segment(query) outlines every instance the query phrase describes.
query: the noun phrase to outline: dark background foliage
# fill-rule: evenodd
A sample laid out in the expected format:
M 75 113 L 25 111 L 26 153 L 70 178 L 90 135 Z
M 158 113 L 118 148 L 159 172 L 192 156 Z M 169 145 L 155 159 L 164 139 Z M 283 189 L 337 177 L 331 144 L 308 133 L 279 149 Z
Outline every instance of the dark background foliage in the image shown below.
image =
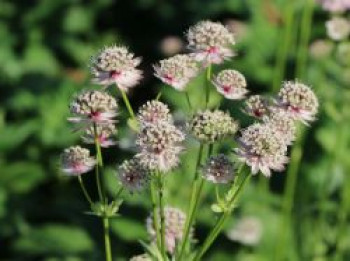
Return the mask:
M 160 59 L 172 54 L 171 42 L 180 51 L 184 51 L 183 34 L 189 26 L 203 19 L 219 21 L 233 26 L 237 40 L 237 57 L 224 65 L 239 70 L 246 76 L 251 93 L 271 93 L 276 61 L 277 51 L 283 40 L 283 29 L 286 23 L 285 6 L 288 0 L 214 0 L 197 0 L 175 1 L 147 0 L 120 1 L 104 0 L 87 1 L 79 0 L 27 0 L 1 0 L 0 5 L 0 102 L 0 260 L 41 260 L 52 261 L 103 260 L 103 246 L 100 220 L 83 213 L 88 210 L 75 179 L 62 177 L 57 160 L 63 148 L 80 142 L 78 135 L 72 132 L 66 120 L 69 102 L 74 94 L 81 89 L 94 87 L 89 82 L 88 58 L 103 46 L 115 43 L 128 45 L 132 51 L 143 58 L 142 67 L 145 77 L 141 84 L 129 94 L 135 108 L 162 90 L 163 98 L 173 109 L 186 108 L 185 98 L 153 78 L 151 65 Z M 339 62 L 331 52 L 307 53 L 308 59 L 304 81 L 312 86 L 320 99 L 321 108 L 318 121 L 307 131 L 301 167 L 298 175 L 293 212 L 293 228 L 287 243 L 288 260 L 331 260 L 339 248 L 345 250 L 344 260 L 350 259 L 350 242 L 348 221 L 349 193 L 345 188 L 349 181 L 349 111 L 349 68 Z M 263 238 L 257 247 L 247 247 L 231 241 L 223 233 L 208 254 L 207 260 L 272 260 L 279 237 L 282 197 L 285 186 L 285 173 L 274 174 L 269 183 L 269 190 L 263 189 L 267 183 L 256 177 L 245 193 L 235 217 L 250 215 L 258 217 L 263 224 Z M 112 238 L 115 260 L 124 260 L 144 251 L 137 240 L 148 240 L 144 224 L 150 207 L 146 194 L 126 195 L 119 217 L 112 222 Z M 167 180 L 169 204 L 185 209 L 189 193 L 194 149 L 190 148 L 180 169 Z M 121 146 L 106 150 L 107 169 L 105 176 L 110 194 L 116 191 L 117 184 L 114 171 L 115 164 L 132 155 L 133 151 L 128 148 L 132 136 L 125 124 L 126 112 L 121 117 L 119 136 Z M 305 1 L 295 1 L 295 24 L 291 34 L 285 79 L 293 79 L 295 75 L 295 64 L 301 16 Z M 204 239 L 215 219 L 210 209 L 211 197 L 206 195 L 196 231 L 198 240 Z M 316 5 L 311 31 L 311 41 L 326 37 L 324 23 L 328 15 Z M 224 102 L 223 108 L 229 110 L 246 125 L 239 109 L 239 103 Z M 200 93 L 203 78 L 199 77 L 192 85 L 194 98 Z M 93 180 L 87 179 L 89 189 L 94 193 Z M 233 217 L 228 227 L 236 222 Z M 209 185 L 206 189 L 208 195 L 211 190 Z

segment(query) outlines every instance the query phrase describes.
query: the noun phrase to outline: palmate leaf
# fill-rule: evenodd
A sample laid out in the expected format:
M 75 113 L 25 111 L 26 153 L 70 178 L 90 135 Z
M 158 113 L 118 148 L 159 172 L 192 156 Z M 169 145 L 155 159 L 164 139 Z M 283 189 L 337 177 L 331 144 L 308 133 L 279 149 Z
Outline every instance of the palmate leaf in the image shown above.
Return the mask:
M 20 237 L 15 241 L 13 247 L 14 251 L 32 255 L 45 254 L 68 255 L 84 252 L 89 252 L 93 251 L 94 246 L 93 242 L 89 236 L 82 228 L 71 226 L 66 226 L 59 224 L 52 224 L 48 225 L 45 225 L 41 227 L 31 229 L 27 234 Z

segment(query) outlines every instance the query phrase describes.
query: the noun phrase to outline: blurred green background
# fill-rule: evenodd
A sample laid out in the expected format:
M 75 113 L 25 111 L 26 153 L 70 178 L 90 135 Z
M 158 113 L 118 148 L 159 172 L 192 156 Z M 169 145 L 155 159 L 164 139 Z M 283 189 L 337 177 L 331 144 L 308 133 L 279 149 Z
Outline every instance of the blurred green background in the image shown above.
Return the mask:
M 178 93 L 163 85 L 152 76 L 152 64 L 163 58 L 185 50 L 183 34 L 189 26 L 203 19 L 223 22 L 235 31 L 237 42 L 237 57 L 223 66 L 238 69 L 246 76 L 252 94 L 274 93 L 273 82 L 297 77 L 313 87 L 320 100 L 319 120 L 307 130 L 302 147 L 303 155 L 296 183 L 291 219 L 283 223 L 285 185 L 287 174 L 277 173 L 267 182 L 258 177 L 254 178 L 245 192 L 238 209 L 226 228 L 227 231 L 241 218 L 252 216 L 261 221 L 262 237 L 257 245 L 249 246 L 230 240 L 223 232 L 204 260 L 272 260 L 280 241 L 284 242 L 285 260 L 350 260 L 349 194 L 350 146 L 350 56 L 337 55 L 337 44 L 327 40 L 324 24 L 329 15 L 318 6 L 307 7 L 308 0 L 188 0 L 184 1 L 136 0 L 113 1 L 109 0 L 84 1 L 80 0 L 0 0 L 0 6 L 0 157 L 0 260 L 35 260 L 56 261 L 103 260 L 102 228 L 99 220 L 83 213 L 89 209 L 74 178 L 64 178 L 59 171 L 58 159 L 63 148 L 80 142 L 78 135 L 72 133 L 67 121 L 69 101 L 75 92 L 91 86 L 88 65 L 89 57 L 105 45 L 116 43 L 128 45 L 135 54 L 143 57 L 142 69 L 146 78 L 129 94 L 134 108 L 155 96 L 160 89 L 163 93 L 162 98 L 175 110 L 186 107 L 185 98 Z M 112 222 L 112 244 L 115 260 L 128 260 L 131 256 L 145 252 L 137 240 L 148 240 L 144 222 L 151 207 L 147 192 L 131 195 L 124 193 L 125 201 L 120 210 L 121 216 Z M 195 158 L 190 157 L 196 148 L 193 144 L 184 156 L 182 167 L 167 179 L 167 197 L 169 204 L 186 210 Z M 116 190 L 115 165 L 134 154 L 131 144 L 132 136 L 125 124 L 127 113 L 121 115 L 119 140 L 121 146 L 104 150 L 108 168 L 105 175 L 110 193 Z M 199 241 L 203 239 L 216 219 L 210 209 L 212 188 L 209 184 L 195 233 Z M 310 40 L 306 39 L 306 49 L 299 51 L 300 34 L 305 26 L 303 16 L 305 8 L 314 12 L 311 27 Z M 293 19 L 287 39 L 287 53 L 284 76 L 279 80 L 278 57 L 286 42 L 285 29 L 292 14 Z M 222 107 L 231 111 L 235 117 L 241 118 L 239 103 L 225 102 Z M 199 93 L 202 79 L 201 75 L 191 87 L 194 97 Z M 299 74 L 295 71 L 301 56 L 305 59 L 305 67 Z M 94 193 L 93 178 L 84 176 L 90 190 Z M 247 123 L 242 119 L 243 126 Z

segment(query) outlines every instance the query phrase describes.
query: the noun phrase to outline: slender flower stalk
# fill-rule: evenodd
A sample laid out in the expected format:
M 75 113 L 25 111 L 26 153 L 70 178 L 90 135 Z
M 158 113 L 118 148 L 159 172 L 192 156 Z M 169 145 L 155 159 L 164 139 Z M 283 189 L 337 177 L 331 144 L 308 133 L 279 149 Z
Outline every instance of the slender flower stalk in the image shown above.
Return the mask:
M 178 258 L 179 261 L 182 259 L 185 250 L 189 237 L 191 227 L 193 222 L 194 216 L 194 214 L 198 205 L 198 196 L 201 192 L 201 191 L 203 184 L 203 179 L 199 180 L 198 179 L 199 177 L 198 170 L 200 166 L 202 156 L 204 147 L 202 143 L 201 143 L 199 148 L 196 165 L 195 170 L 194 179 L 192 185 L 191 196 L 189 208 L 187 213 L 186 224 L 185 222 L 184 234 L 183 239 Z
M 273 80 L 272 90 L 275 91 L 277 90 L 285 74 L 286 63 L 288 55 L 289 49 L 290 51 L 290 44 L 292 41 L 293 26 L 294 22 L 295 12 L 294 13 L 295 7 L 295 1 L 288 1 L 285 7 L 285 13 L 284 17 L 286 17 L 284 29 L 283 34 L 283 41 L 281 45 L 279 47 L 277 51 L 277 58 Z
M 96 154 L 97 160 L 97 165 L 95 171 L 96 184 L 100 201 L 104 203 L 105 203 L 104 193 L 103 188 L 101 183 L 100 170 L 103 166 L 103 161 L 102 157 L 101 148 L 99 141 L 97 130 L 97 126 L 94 122 L 93 128 L 94 126 L 95 145 Z
M 104 233 L 105 251 L 106 261 L 112 261 L 112 255 L 110 239 L 109 232 L 109 219 L 108 217 L 104 217 L 102 218 L 103 220 Z
M 129 100 L 127 96 L 125 91 L 122 89 L 120 89 L 121 94 L 124 102 L 127 108 L 129 114 L 132 119 L 135 119 L 135 114 L 133 110 Z
M 161 245 L 160 243 L 161 249 L 160 247 L 161 251 L 164 260 L 166 260 L 166 250 L 165 231 L 165 224 L 164 205 L 164 181 L 163 176 L 161 172 L 158 172 L 158 178 L 157 176 L 158 181 L 158 185 L 159 185 L 158 189 L 159 205 L 160 216 L 161 232 Z
M 199 261 L 213 243 L 222 230 L 225 223 L 230 216 L 233 210 L 233 208 L 241 193 L 243 189 L 250 177 L 249 168 L 247 167 L 243 167 L 241 171 L 242 172 L 237 175 L 241 176 L 241 180 L 238 184 L 234 184 L 235 188 L 233 195 L 229 201 L 227 202 L 225 211 L 221 214 L 220 218 L 217 221 L 212 230 L 207 237 L 199 250 L 196 255 L 194 259 L 194 261 Z
M 84 195 L 87 201 L 88 201 L 91 207 L 93 204 L 93 202 L 87 190 L 83 181 L 82 177 L 79 174 L 78 179 L 78 180 Z
M 153 216 L 152 214 L 153 220 L 153 224 L 156 236 L 156 241 L 158 249 L 161 249 L 161 239 L 159 226 L 157 210 L 157 195 L 156 191 L 157 189 L 156 180 L 154 176 L 151 181 L 151 194 L 152 208 Z
M 287 175 L 286 186 L 283 198 L 283 219 L 280 225 L 278 238 L 280 239 L 277 245 L 276 250 L 275 260 L 280 260 L 284 258 L 286 243 L 286 229 L 289 234 L 290 230 L 292 210 L 294 205 L 294 199 L 297 181 L 297 178 L 303 153 L 303 146 L 306 134 L 306 130 L 302 125 L 299 130 L 298 136 L 291 152 L 290 164 L 288 168 Z M 305 69 L 307 61 L 307 50 L 310 38 L 310 33 L 314 8 L 314 0 L 308 0 L 305 5 L 302 20 L 301 33 L 296 64 L 296 69 L 297 77 L 302 79 L 305 75 Z
M 205 96 L 206 94 L 205 99 L 205 109 L 209 108 L 208 107 L 209 102 L 210 98 L 210 86 L 211 80 L 212 66 L 210 63 L 206 70 L 206 83 L 205 87 L 206 85 Z

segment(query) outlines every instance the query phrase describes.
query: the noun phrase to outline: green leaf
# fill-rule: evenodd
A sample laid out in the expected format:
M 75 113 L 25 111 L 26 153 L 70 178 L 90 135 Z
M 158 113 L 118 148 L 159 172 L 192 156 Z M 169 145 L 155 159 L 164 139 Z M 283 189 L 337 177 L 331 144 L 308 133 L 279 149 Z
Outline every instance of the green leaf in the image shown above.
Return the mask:
M 30 254 L 62 254 L 66 255 L 93 251 L 93 242 L 87 233 L 79 227 L 59 225 L 60 224 L 50 224 L 52 225 L 47 225 L 37 228 L 32 229 L 29 233 L 17 239 L 14 244 L 14 250 L 20 252 L 24 252 Z
M 120 217 L 115 219 L 111 219 L 111 228 L 114 233 L 119 237 L 120 237 L 124 240 L 128 241 L 141 240 L 139 239 L 144 240 L 147 238 L 147 234 L 145 229 L 145 225 L 137 221 L 127 218 Z

